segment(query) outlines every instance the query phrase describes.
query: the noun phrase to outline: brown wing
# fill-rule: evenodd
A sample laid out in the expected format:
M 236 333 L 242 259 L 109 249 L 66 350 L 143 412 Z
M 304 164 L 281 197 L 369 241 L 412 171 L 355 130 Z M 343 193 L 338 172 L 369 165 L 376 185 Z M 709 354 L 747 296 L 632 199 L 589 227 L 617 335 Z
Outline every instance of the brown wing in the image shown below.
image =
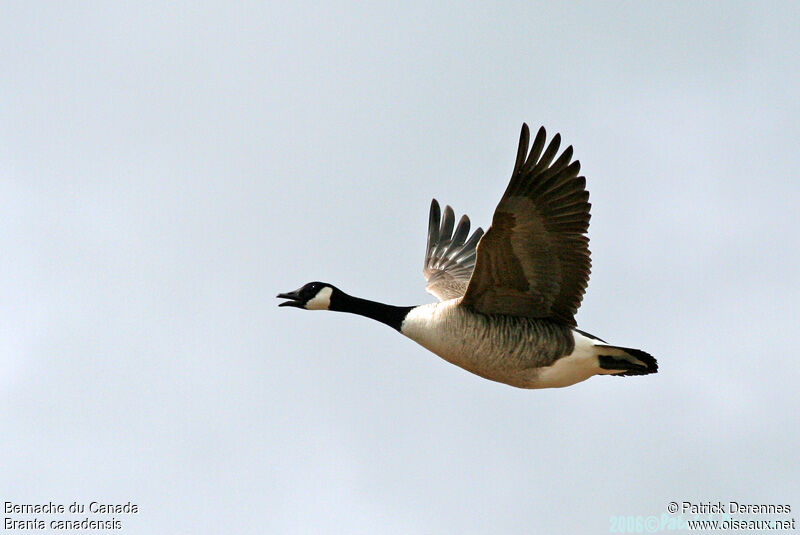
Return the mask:
M 590 216 L 589 194 L 585 189 L 585 178 L 578 176 L 580 165 L 578 161 L 570 163 L 573 150 L 569 147 L 553 162 L 560 145 L 560 135 L 556 134 L 543 153 L 546 137 L 545 128 L 540 128 L 528 154 L 529 132 L 527 125 L 523 124 L 516 163 L 509 185 L 494 213 L 492 224 L 478 245 L 476 264 L 462 303 L 480 312 L 539 318 L 550 318 L 575 326 L 575 316 L 588 282 L 591 264 L 587 233 Z

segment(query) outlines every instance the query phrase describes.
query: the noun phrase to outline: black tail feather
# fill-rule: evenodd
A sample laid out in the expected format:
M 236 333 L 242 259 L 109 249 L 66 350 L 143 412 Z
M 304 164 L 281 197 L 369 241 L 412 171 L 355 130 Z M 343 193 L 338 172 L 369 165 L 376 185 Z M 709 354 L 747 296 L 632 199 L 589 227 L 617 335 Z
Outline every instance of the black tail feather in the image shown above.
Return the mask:
M 623 371 L 612 375 L 621 376 L 646 375 L 658 372 L 658 367 L 657 360 L 649 354 L 641 350 L 614 346 L 598 345 L 598 359 L 600 367 L 607 370 L 619 370 Z M 631 361 L 630 356 L 644 364 L 644 366 Z

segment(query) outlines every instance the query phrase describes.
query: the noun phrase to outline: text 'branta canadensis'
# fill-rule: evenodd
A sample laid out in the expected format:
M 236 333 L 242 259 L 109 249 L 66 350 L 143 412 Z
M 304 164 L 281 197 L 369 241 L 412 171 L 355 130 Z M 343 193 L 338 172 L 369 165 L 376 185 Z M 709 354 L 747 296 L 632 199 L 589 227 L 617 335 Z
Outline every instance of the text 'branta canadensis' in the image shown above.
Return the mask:
M 571 162 L 573 150 L 570 146 L 556 159 L 561 137 L 557 133 L 545 148 L 546 129 L 540 128 L 529 151 L 529 128 L 523 123 L 515 166 L 508 186 L 495 211 L 490 229 L 484 234 L 480 227 L 471 234 L 469 218 L 463 215 L 456 226 L 453 210 L 447 205 L 442 216 L 437 200 L 431 203 L 424 271 L 428 289 L 440 302 L 418 306 L 394 306 L 349 296 L 329 283 L 315 282 L 276 297 L 288 299 L 279 306 L 355 313 L 385 323 L 446 360 L 484 378 L 523 388 L 565 387 L 599 374 L 644 375 L 657 372 L 657 360 L 644 351 L 611 345 L 576 328 L 575 316 L 588 282 L 591 262 L 587 236 L 590 206 L 578 160 Z

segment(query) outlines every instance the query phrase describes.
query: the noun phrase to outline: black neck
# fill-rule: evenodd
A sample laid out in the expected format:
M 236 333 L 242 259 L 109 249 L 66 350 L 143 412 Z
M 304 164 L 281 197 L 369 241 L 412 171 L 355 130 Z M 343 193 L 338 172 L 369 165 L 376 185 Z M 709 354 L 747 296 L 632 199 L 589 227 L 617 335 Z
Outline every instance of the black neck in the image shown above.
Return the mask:
M 346 294 L 342 292 L 336 292 L 338 293 L 331 301 L 329 310 L 346 312 L 361 315 L 376 320 L 389 326 L 400 332 L 402 323 L 409 311 L 415 307 L 409 306 L 394 306 L 355 297 Z

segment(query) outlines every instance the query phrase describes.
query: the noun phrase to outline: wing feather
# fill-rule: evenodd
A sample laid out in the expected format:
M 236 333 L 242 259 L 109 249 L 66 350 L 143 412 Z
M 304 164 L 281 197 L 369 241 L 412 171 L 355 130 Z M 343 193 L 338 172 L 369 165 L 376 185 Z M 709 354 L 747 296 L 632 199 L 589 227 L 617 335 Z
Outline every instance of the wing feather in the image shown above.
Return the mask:
M 428 240 L 423 273 L 427 281 L 426 290 L 441 301 L 461 297 L 464 293 L 473 271 L 476 258 L 476 248 L 483 234 L 483 229 L 477 228 L 470 236 L 470 219 L 464 214 L 456 226 L 454 210 L 446 205 L 443 215 L 435 198 L 431 204 L 429 215 Z
M 578 175 L 581 166 L 578 161 L 571 162 L 574 150 L 569 146 L 557 157 L 562 137 L 557 133 L 546 146 L 546 129 L 539 128 L 529 152 L 530 133 L 527 125 L 523 125 L 513 173 L 506 191 L 496 209 L 491 226 L 477 246 L 475 265 L 462 304 L 480 312 L 553 319 L 574 326 L 574 318 L 588 283 L 591 264 L 587 233 L 590 219 L 589 193 L 585 190 L 585 178 Z

